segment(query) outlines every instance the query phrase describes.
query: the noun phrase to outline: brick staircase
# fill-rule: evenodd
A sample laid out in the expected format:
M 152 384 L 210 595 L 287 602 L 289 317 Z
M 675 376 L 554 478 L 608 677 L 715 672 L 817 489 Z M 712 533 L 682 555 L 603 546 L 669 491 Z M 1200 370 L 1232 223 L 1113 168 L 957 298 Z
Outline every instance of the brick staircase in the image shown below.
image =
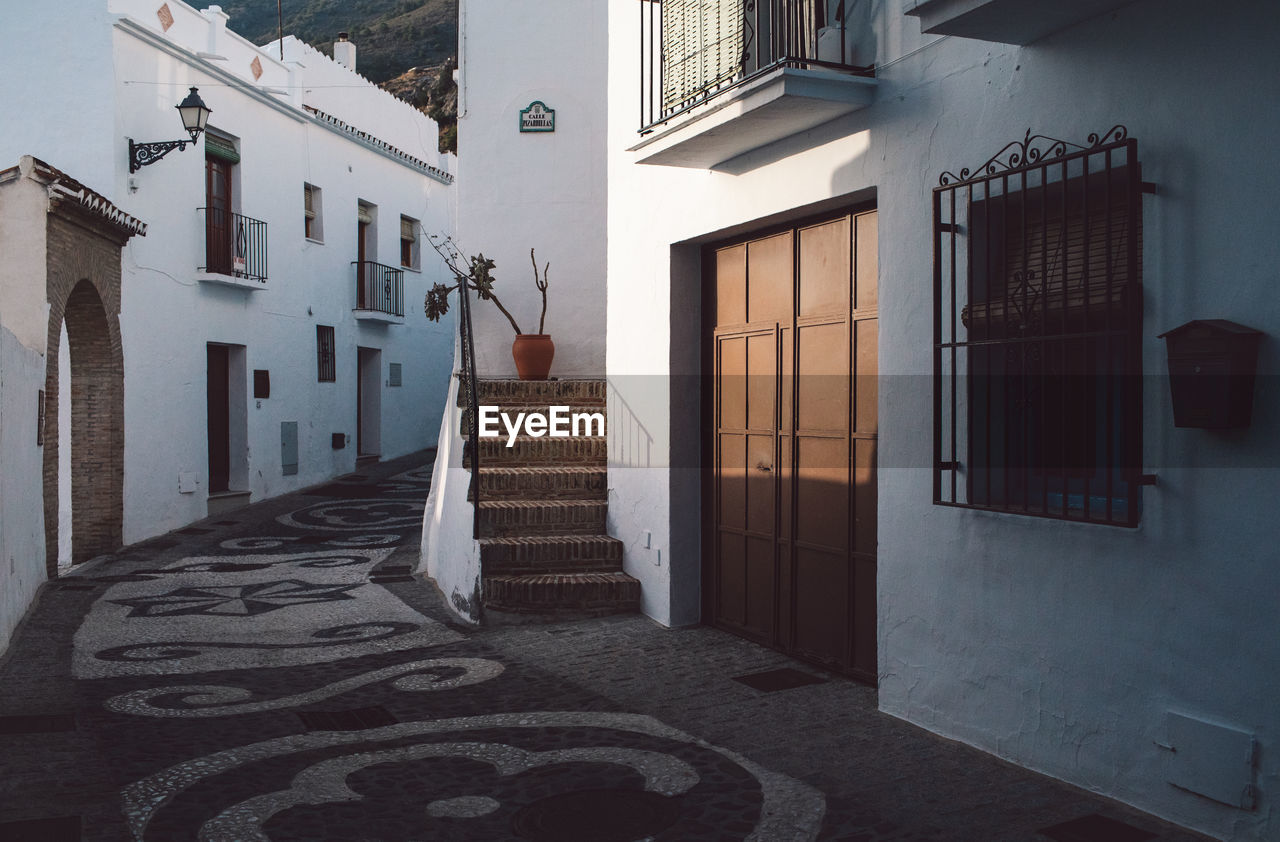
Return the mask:
M 519 436 L 509 449 L 505 429 L 500 422 L 501 437 L 480 439 L 479 482 L 480 544 L 483 606 L 489 611 L 560 615 L 567 614 L 599 615 L 639 610 L 640 583 L 622 571 L 622 543 L 606 534 L 607 500 L 607 441 L 604 436 L 560 438 Z M 482 380 L 479 385 L 479 404 L 498 406 L 502 412 L 547 412 L 551 405 L 570 406 L 570 412 L 605 412 L 605 381 L 591 380 L 542 381 Z M 474 470 L 470 452 L 466 452 L 463 465 Z

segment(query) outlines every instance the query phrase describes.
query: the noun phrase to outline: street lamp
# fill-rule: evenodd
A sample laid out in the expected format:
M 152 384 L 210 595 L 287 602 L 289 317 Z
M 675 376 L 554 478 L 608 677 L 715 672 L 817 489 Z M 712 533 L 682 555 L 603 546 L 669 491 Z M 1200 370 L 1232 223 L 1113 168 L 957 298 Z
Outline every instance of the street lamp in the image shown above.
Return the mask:
M 184 140 L 144 143 L 137 143 L 129 139 L 130 173 L 134 173 L 142 167 L 157 161 L 174 149 L 182 149 L 189 143 L 194 144 L 206 126 L 211 111 L 200 98 L 196 87 L 191 87 L 188 95 L 176 108 L 179 112 L 184 127 L 190 136 L 190 140 Z

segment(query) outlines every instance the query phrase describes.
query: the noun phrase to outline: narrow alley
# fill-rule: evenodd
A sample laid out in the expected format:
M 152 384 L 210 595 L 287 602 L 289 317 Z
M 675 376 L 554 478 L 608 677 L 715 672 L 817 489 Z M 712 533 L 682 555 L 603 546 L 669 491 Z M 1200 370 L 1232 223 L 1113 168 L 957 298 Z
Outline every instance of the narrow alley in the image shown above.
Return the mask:
M 454 621 L 430 584 L 413 575 L 431 464 L 422 452 L 323 485 L 225 514 L 99 559 L 45 586 L 0 667 L 0 840 L 641 840 L 844 840 L 1197 839 L 1201 837 L 875 712 L 875 691 L 708 627 L 667 630 L 638 615 L 467 628 Z

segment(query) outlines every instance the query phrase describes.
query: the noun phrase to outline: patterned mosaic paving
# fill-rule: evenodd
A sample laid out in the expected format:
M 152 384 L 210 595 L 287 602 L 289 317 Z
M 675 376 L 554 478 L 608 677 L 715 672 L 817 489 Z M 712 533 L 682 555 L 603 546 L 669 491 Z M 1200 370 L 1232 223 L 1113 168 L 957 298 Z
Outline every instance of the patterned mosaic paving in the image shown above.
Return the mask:
M 22 715 L 44 702 L 73 700 L 77 729 L 55 746 L 49 733 L 23 734 L 21 746 L 0 745 L 0 795 L 29 796 L 17 809 L 0 807 L 0 822 L 78 815 L 82 839 L 180 840 L 665 840 L 740 839 L 780 842 L 818 838 L 827 804 L 819 790 L 647 715 L 624 712 L 605 699 L 486 647 L 482 639 L 453 629 L 426 584 L 412 577 L 428 468 L 363 480 L 360 495 L 345 495 L 341 481 L 325 487 L 326 495 L 295 495 L 290 510 L 203 525 L 180 542 L 152 542 L 73 577 L 81 589 L 41 605 L 45 652 L 13 660 L 0 675 L 22 691 L 0 701 L 0 714 Z M 62 795 L 46 778 L 69 775 L 95 781 L 70 797 L 76 781 L 61 781 Z M 21 646 L 31 646 L 35 627 L 24 634 Z

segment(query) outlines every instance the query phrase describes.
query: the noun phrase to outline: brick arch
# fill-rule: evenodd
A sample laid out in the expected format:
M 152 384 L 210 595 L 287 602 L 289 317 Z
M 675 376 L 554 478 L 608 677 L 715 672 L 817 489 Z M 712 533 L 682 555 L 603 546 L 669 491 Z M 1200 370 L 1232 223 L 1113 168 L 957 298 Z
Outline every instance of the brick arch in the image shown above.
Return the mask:
M 49 219 L 48 283 L 49 327 L 46 361 L 46 427 L 43 472 L 43 498 L 45 517 L 46 563 L 50 578 L 57 576 L 58 534 L 59 388 L 70 388 L 72 539 L 72 560 L 75 564 L 118 549 L 122 545 L 124 410 L 123 360 L 119 322 L 120 300 L 120 241 L 51 215 Z M 61 328 L 66 323 L 72 376 L 70 384 L 59 384 L 58 360 Z

